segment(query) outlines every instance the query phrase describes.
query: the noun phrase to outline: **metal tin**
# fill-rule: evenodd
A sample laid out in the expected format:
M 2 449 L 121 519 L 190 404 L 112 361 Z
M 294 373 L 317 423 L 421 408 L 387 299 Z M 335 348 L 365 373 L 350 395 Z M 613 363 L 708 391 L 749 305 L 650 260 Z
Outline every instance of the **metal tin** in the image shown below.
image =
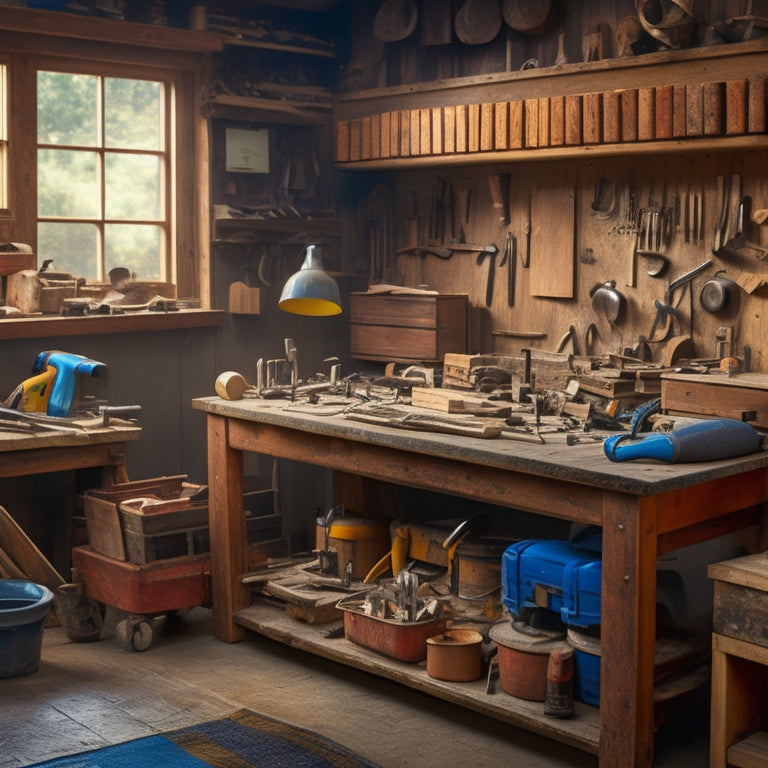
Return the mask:
M 426 669 L 430 677 L 446 681 L 465 682 L 478 679 L 482 673 L 482 636 L 479 632 L 469 629 L 452 629 L 426 639 L 427 657 Z
M 502 688 L 507 693 L 516 697 L 532 701 L 546 701 L 547 671 L 550 651 L 556 649 L 568 649 L 568 645 L 564 642 L 565 634 L 561 632 L 552 632 L 523 627 L 518 628 L 509 621 L 493 626 L 490 631 L 490 639 L 496 643 L 498 648 L 499 677 Z
M 352 595 L 353 600 L 344 597 L 336 606 L 344 612 L 344 626 L 345 638 L 354 643 L 371 649 L 396 659 L 407 662 L 418 662 L 424 660 L 427 655 L 427 638 L 434 636 L 445 630 L 446 620 L 439 618 L 418 622 L 404 622 L 367 616 L 359 608 L 360 598 Z

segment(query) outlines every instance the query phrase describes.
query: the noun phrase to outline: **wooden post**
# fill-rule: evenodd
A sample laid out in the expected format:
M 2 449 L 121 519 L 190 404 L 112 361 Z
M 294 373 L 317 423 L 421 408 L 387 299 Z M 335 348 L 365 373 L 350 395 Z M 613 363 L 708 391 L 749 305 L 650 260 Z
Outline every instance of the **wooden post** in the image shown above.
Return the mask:
M 247 545 L 243 499 L 243 476 L 244 464 L 243 453 L 230 447 L 228 441 L 229 421 L 224 417 L 208 413 L 207 421 L 210 550 L 211 554 L 211 583 L 213 614 L 213 632 L 216 637 L 226 642 L 237 642 L 245 637 L 246 631 L 232 621 L 233 613 L 249 604 L 249 592 L 241 582 L 241 575 L 247 571 Z

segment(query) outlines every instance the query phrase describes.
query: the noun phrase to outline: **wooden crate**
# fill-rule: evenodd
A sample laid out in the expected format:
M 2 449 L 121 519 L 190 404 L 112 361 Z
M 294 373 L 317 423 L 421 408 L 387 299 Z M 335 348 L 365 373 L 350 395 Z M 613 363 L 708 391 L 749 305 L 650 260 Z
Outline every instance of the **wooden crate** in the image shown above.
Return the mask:
M 176 499 L 158 503 L 154 511 L 146 511 L 128 501 L 121 503 L 119 507 L 120 518 L 127 561 L 141 565 L 165 559 L 203 554 L 210 551 L 210 544 L 207 503 L 191 503 L 184 499 Z M 272 513 L 273 491 L 269 489 L 245 494 L 244 499 L 246 538 L 248 544 L 279 539 L 282 532 L 281 516 Z
M 192 501 L 189 496 L 205 490 L 204 486 L 186 483 L 186 474 L 122 483 L 107 488 L 89 490 L 84 495 L 83 500 L 89 546 L 97 552 L 118 560 L 142 565 L 161 560 L 207 553 L 210 549 L 207 501 Z M 282 534 L 281 516 L 273 513 L 274 489 L 245 492 L 244 501 L 247 542 L 252 544 L 279 540 Z M 151 505 L 141 509 L 142 504 L 137 499 L 152 500 Z
M 745 373 L 731 377 L 715 374 L 669 374 L 662 375 L 661 384 L 661 406 L 664 413 L 700 416 L 711 416 L 743 420 L 758 428 L 768 428 L 768 375 L 759 373 Z
M 408 362 L 441 362 L 447 352 L 465 353 L 467 346 L 467 322 L 468 304 L 466 295 L 421 295 L 352 293 L 350 299 L 351 339 L 351 356 L 356 359 Z
M 161 499 L 177 498 L 181 495 L 187 475 L 177 475 L 153 478 L 116 484 L 110 487 L 87 490 L 83 496 L 83 505 L 88 542 L 95 551 L 119 560 L 126 560 L 126 555 L 119 510 L 119 506 L 122 501 L 139 496 L 155 496 Z
M 474 355 L 454 353 L 448 353 L 444 356 L 443 365 L 443 386 L 447 388 L 474 389 L 478 383 L 477 370 L 491 367 L 509 371 L 510 375 L 522 373 L 523 365 L 523 358 L 497 354 Z

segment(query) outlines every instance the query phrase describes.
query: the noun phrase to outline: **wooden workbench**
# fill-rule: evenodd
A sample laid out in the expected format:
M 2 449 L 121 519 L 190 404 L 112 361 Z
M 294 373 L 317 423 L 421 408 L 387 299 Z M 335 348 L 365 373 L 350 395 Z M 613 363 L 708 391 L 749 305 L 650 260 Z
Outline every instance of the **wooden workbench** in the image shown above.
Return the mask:
M 603 527 L 601 670 L 599 735 L 592 746 L 604 768 L 627 768 L 652 764 L 654 721 L 653 682 L 657 559 L 660 554 L 762 523 L 768 494 L 766 451 L 726 461 L 670 465 L 647 461 L 612 463 L 603 454 L 601 443 L 581 443 L 572 447 L 554 438 L 541 445 L 509 440 L 460 437 L 374 426 L 291 408 L 286 401 L 245 400 L 233 402 L 212 397 L 193 400 L 193 407 L 207 413 L 214 632 L 218 638 L 231 643 L 244 638 L 246 631 L 236 616 L 251 600 L 239 577 L 247 570 L 242 502 L 244 452 L 249 451 L 316 465 L 387 482 L 452 494 L 508 508 Z M 551 736 L 573 743 L 565 727 L 560 735 L 551 719 L 548 725 Z M 519 725 L 530 728 L 521 716 Z
M 5 478 L 69 470 L 98 467 L 109 468 L 113 475 L 113 482 L 125 481 L 126 443 L 140 438 L 141 427 L 121 421 L 105 426 L 96 426 L 85 429 L 40 430 L 29 434 L 21 432 L 0 430 L 0 477 Z
M 58 472 L 86 470 L 94 468 L 101 470 L 101 483 L 110 484 L 127 480 L 126 464 L 127 456 L 127 443 L 139 439 L 142 428 L 129 422 L 114 419 L 107 427 L 96 422 L 82 429 L 63 424 L 61 429 L 41 429 L 26 433 L 21 431 L 0 429 L 0 479 L 34 476 Z M 71 559 L 71 504 L 61 500 L 61 506 L 68 512 L 66 521 L 59 514 L 51 518 L 49 509 L 44 525 L 55 530 L 49 537 L 52 551 L 45 553 L 62 574 L 67 575 Z M 24 529 L 29 527 L 31 511 L 9 507 L 8 511 Z M 5 543 L 0 535 L 0 548 Z M 34 521 L 38 524 L 39 512 Z

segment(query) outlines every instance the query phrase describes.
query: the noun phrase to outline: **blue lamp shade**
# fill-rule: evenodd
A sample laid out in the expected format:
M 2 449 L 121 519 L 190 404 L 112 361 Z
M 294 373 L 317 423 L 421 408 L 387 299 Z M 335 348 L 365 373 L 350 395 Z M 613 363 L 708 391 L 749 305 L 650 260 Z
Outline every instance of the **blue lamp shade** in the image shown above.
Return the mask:
M 342 313 L 339 289 L 334 279 L 324 271 L 322 260 L 319 250 L 314 244 L 306 247 L 305 259 L 300 269 L 287 280 L 278 303 L 279 308 L 290 313 L 308 316 L 328 316 Z

